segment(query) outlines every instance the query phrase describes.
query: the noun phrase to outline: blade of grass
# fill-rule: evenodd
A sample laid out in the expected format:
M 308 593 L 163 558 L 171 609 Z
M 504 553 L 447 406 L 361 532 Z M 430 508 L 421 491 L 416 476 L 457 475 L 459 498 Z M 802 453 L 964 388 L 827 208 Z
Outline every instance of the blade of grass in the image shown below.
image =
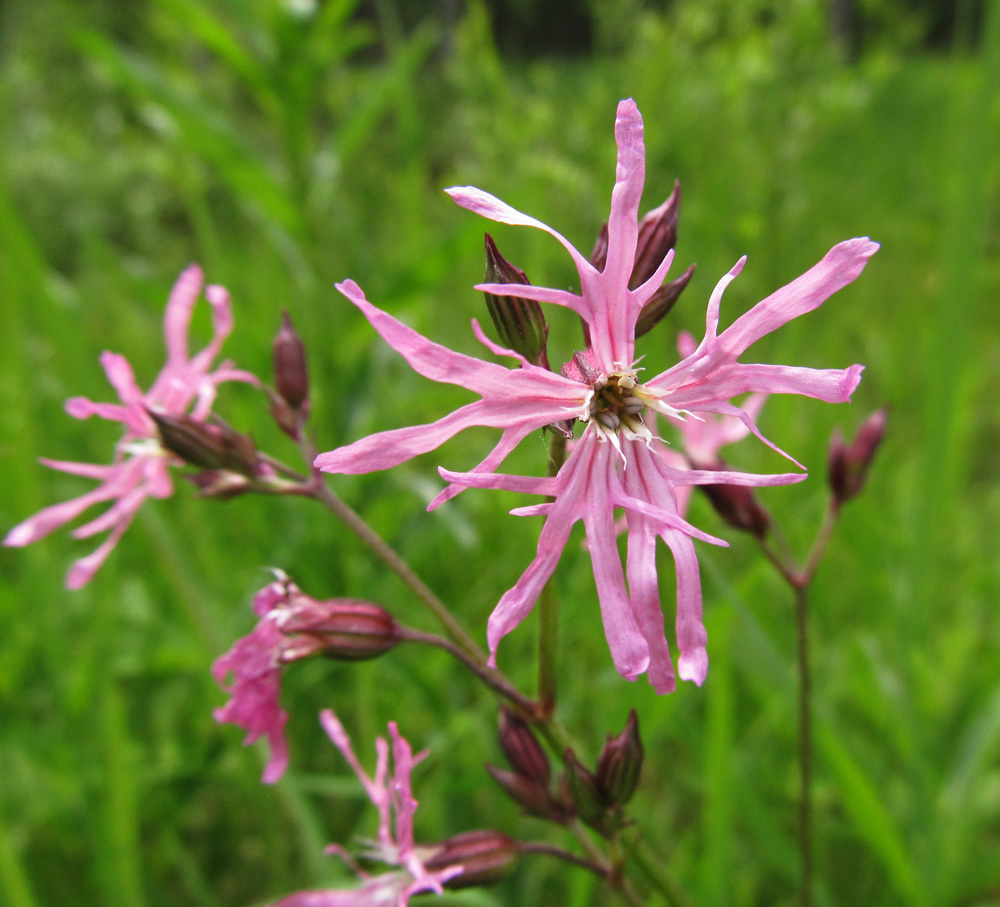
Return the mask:
M 827 722 L 816 726 L 816 738 L 827 764 L 839 786 L 844 807 L 852 819 L 860 837 L 866 841 L 884 865 L 898 893 L 906 904 L 931 905 L 925 882 L 919 876 L 910 860 L 896 825 L 874 787 L 842 741 L 841 736 Z

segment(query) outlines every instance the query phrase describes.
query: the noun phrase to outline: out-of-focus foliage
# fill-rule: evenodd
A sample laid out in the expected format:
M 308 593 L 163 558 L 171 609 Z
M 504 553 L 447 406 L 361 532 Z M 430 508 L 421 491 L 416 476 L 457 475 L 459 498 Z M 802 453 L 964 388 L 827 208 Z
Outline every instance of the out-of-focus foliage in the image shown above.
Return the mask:
M 724 300 L 729 319 L 815 262 L 836 240 L 868 232 L 884 246 L 861 280 L 816 313 L 754 349 L 761 360 L 868 367 L 852 408 L 774 399 L 765 410 L 764 431 L 814 469 L 813 480 L 766 496 L 794 540 L 811 531 L 821 503 L 826 440 L 834 424 L 851 432 L 875 406 L 890 405 L 889 436 L 865 493 L 851 504 L 814 594 L 819 904 L 987 905 L 1000 893 L 1000 728 L 997 534 L 1000 342 L 994 308 L 1000 285 L 997 14 L 986 4 L 960 4 L 943 53 L 932 3 L 860 2 L 856 59 L 831 30 L 829 6 L 814 2 L 590 2 L 576 7 L 587 37 L 555 54 L 551 26 L 530 24 L 540 5 L 279 0 L 162 0 L 140 3 L 5 0 L 0 14 L 0 455 L 3 529 L 47 503 L 81 492 L 83 481 L 38 468 L 36 456 L 106 460 L 114 440 L 101 425 L 70 420 L 60 408 L 70 394 L 108 398 L 96 359 L 103 348 L 124 352 L 148 381 L 162 357 L 159 318 L 172 279 L 192 259 L 233 292 L 237 327 L 226 353 L 263 374 L 284 307 L 310 345 L 318 441 L 324 450 L 373 430 L 432 420 L 468 396 L 416 378 L 331 286 L 350 275 L 381 305 L 434 338 L 479 355 L 467 323 L 486 311 L 471 285 L 482 277 L 482 221 L 452 206 L 441 188 L 471 182 L 550 223 L 586 250 L 606 214 L 613 170 L 612 117 L 617 99 L 634 95 L 647 120 L 647 208 L 683 183 L 678 259 L 699 267 L 675 312 L 643 341 L 653 365 L 670 359 L 677 329 L 700 330 L 711 286 L 745 252 L 750 262 Z M 78 547 L 63 533 L 23 551 L 0 550 L 0 900 L 5 904 L 243 905 L 348 877 L 322 845 L 373 831 L 374 821 L 315 720 L 320 707 L 335 707 L 361 746 L 396 718 L 409 741 L 432 752 L 417 774 L 419 837 L 428 841 L 487 824 L 529 839 L 545 832 L 503 799 L 480 768 L 499 757 L 490 701 L 442 655 L 404 647 L 371 665 L 306 664 L 288 675 L 293 773 L 273 789 L 259 785 L 260 757 L 210 718 L 221 699 L 207 665 L 252 625 L 248 602 L 270 566 L 285 568 L 310 594 L 363 596 L 385 603 L 402 622 L 431 626 L 410 595 L 337 526 L 295 500 L 200 502 L 184 495 L 148 508 L 97 580 L 80 594 L 65 593 L 61 576 Z M 573 547 L 557 576 L 562 607 L 559 711 L 590 756 L 636 706 L 648 755 L 635 804 L 639 823 L 699 905 L 790 904 L 796 876 L 792 603 L 744 538 L 726 551 L 702 550 L 712 666 L 707 684 L 660 699 L 613 673 L 601 634 L 586 553 Z M 490 441 L 472 436 L 386 475 L 334 479 L 334 487 L 400 549 L 480 638 L 490 609 L 532 556 L 536 525 L 506 515 L 522 497 L 470 491 L 429 516 L 422 509 L 438 488 L 437 464 L 469 469 Z M 536 857 L 496 889 L 449 898 L 467 904 L 606 904 L 597 882 Z M 560 248 L 542 233 L 499 229 L 500 250 L 539 283 L 569 286 L 575 278 Z M 295 457 L 247 388 L 219 400 L 227 419 L 284 458 Z M 505 642 L 501 665 L 530 690 L 531 624 Z M 551 361 L 579 345 L 577 327 L 560 312 L 552 314 Z M 777 457 L 752 447 L 732 452 L 741 469 L 784 469 Z M 542 440 L 511 457 L 510 471 L 541 471 Z M 707 505 L 696 500 L 693 521 L 725 536 Z M 666 558 L 663 601 L 673 601 Z

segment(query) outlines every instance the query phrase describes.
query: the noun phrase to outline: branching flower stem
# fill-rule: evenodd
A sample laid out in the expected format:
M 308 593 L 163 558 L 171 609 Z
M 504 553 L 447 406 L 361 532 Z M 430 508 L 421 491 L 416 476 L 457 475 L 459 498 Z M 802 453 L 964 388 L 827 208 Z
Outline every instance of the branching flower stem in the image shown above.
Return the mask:
M 324 506 L 346 526 L 391 570 L 395 573 L 440 622 L 450 639 L 406 627 L 402 632 L 405 640 L 434 646 L 448 652 L 476 675 L 486 686 L 518 708 L 560 759 L 575 745 L 567 730 L 554 715 L 557 632 L 557 603 L 548 583 L 541 599 L 542 615 L 539 648 L 539 699 L 535 701 L 521 693 L 502 672 L 488 666 L 483 652 L 446 606 L 402 558 L 366 521 L 327 486 L 321 473 L 310 466 L 308 476 L 267 455 L 258 452 L 258 457 L 275 471 L 275 477 L 255 480 L 253 489 L 262 493 L 299 495 L 315 500 Z M 624 855 L 619 852 L 616 842 L 612 842 L 613 859 L 608 856 L 578 820 L 568 826 L 588 856 L 580 857 L 554 846 L 539 844 L 525 845 L 525 852 L 546 853 L 587 869 L 600 876 L 633 907 L 642 907 L 643 902 L 622 872 L 624 862 L 633 857 L 643 873 L 672 907 L 688 907 L 689 902 L 641 843 Z M 553 476 L 565 460 L 567 439 L 555 433 L 550 446 L 549 471 Z M 306 462 L 312 464 L 317 448 L 302 431 L 299 438 L 299 447 Z
M 537 707 L 536 703 L 519 692 L 498 669 L 487 667 L 483 662 L 472 657 L 460 646 L 445 638 L 409 628 L 402 628 L 401 635 L 404 640 L 421 643 L 439 648 L 449 653 L 463 664 L 490 688 L 516 705 L 525 713 L 529 715 L 533 714 Z

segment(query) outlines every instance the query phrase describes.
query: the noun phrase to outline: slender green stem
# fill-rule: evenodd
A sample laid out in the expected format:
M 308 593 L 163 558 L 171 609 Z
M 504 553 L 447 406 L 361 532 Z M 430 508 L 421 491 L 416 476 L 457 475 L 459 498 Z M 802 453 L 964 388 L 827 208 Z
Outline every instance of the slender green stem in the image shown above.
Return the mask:
M 298 444 L 304 460 L 309 466 L 312 479 L 303 485 L 302 492 L 319 502 L 345 524 L 416 596 L 435 616 L 449 635 L 470 655 L 481 663 L 485 663 L 485 654 L 438 596 L 430 589 L 409 565 L 356 511 L 343 501 L 327 486 L 320 471 L 313 465 L 317 451 L 315 443 L 300 427 Z
M 537 854 L 548 855 L 585 869 L 605 879 L 608 871 L 606 865 L 577 855 L 560 847 L 544 842 L 524 842 L 519 845 L 519 852 L 523 854 Z
M 800 907 L 812 907 L 812 737 L 811 714 L 811 682 L 809 650 L 807 594 L 807 585 L 804 583 L 795 587 L 795 601 L 797 636 L 797 655 L 799 687 L 798 706 L 798 755 L 800 778 L 800 791 L 798 825 L 800 860 Z
M 543 588 L 539 598 L 539 642 L 538 691 L 539 707 L 542 715 L 549 716 L 554 711 L 556 692 L 556 664 L 558 641 L 558 602 L 550 579 Z M 565 459 L 567 440 L 563 434 L 553 431 L 549 449 L 548 472 L 549 477 L 557 475 Z
M 534 712 L 536 705 L 533 701 L 519 692 L 502 673 L 471 656 L 461 647 L 447 639 L 428 633 L 407 628 L 401 628 L 401 635 L 404 640 L 421 643 L 441 648 L 463 663 L 467 667 L 489 687 L 515 704 L 528 714 Z
M 763 552 L 790 586 L 794 594 L 797 644 L 796 655 L 798 682 L 798 759 L 800 783 L 798 814 L 798 838 L 800 867 L 799 900 L 801 907 L 811 907 L 813 883 L 812 760 L 812 722 L 811 699 L 812 691 L 809 638 L 808 589 L 814 577 L 834 531 L 839 513 L 839 502 L 831 496 L 815 540 L 803 567 L 798 567 L 790 553 L 778 553 L 765 539 L 760 542 Z
M 321 481 L 315 484 L 311 496 L 336 516 L 399 578 L 434 615 L 452 638 L 468 653 L 480 662 L 485 662 L 485 655 L 476 643 L 441 600 L 423 581 L 400 555 L 355 511 L 330 490 L 326 484 Z

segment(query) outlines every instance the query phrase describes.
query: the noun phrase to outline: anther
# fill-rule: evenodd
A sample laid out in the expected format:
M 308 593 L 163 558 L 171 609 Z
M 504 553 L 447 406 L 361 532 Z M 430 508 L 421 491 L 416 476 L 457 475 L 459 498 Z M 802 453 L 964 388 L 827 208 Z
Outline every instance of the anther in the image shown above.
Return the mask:
M 597 413 L 597 419 L 606 427 L 611 430 L 617 430 L 620 424 L 620 419 L 616 413 L 609 411 Z

